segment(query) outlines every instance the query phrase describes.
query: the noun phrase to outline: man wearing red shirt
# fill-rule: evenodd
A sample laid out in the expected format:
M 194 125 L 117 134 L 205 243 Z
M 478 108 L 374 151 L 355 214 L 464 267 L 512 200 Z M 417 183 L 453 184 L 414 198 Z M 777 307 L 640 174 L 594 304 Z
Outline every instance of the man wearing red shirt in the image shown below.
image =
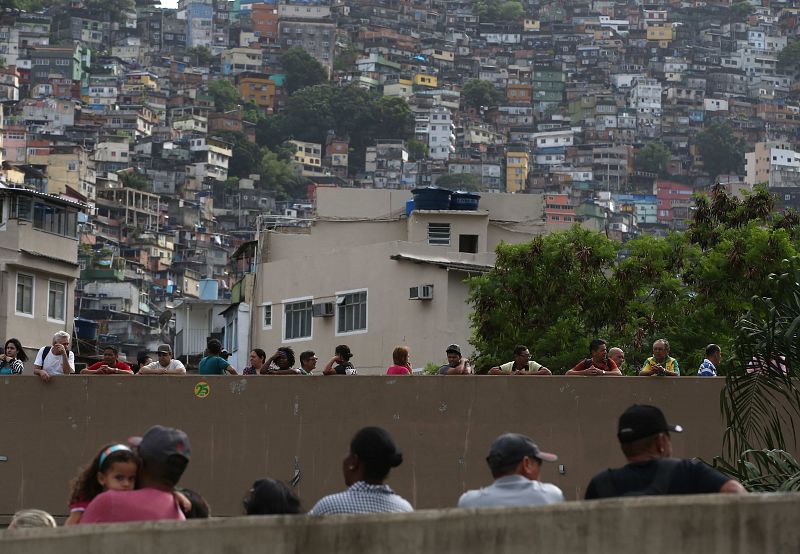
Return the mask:
M 601 339 L 595 339 L 591 341 L 589 348 L 591 357 L 580 361 L 575 367 L 567 371 L 566 375 L 570 376 L 574 375 L 581 376 L 597 376 L 604 375 L 621 376 L 621 372 L 613 360 L 607 358 L 607 342 Z
M 125 363 L 118 360 L 118 349 L 114 346 L 106 346 L 103 351 L 103 360 L 96 363 L 80 371 L 81 374 L 87 374 L 104 375 L 111 374 L 134 375 L 131 367 Z

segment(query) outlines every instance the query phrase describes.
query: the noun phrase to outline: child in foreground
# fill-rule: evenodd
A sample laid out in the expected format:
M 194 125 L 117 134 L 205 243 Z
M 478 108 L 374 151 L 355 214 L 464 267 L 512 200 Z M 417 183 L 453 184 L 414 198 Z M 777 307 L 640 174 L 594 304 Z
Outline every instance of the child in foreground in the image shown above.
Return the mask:
M 75 525 L 79 523 L 88 504 L 98 495 L 106 490 L 127 491 L 134 489 L 139 465 L 139 461 L 136 455 L 128 446 L 121 444 L 111 444 L 102 449 L 87 468 L 73 481 L 69 505 L 70 514 L 64 525 Z

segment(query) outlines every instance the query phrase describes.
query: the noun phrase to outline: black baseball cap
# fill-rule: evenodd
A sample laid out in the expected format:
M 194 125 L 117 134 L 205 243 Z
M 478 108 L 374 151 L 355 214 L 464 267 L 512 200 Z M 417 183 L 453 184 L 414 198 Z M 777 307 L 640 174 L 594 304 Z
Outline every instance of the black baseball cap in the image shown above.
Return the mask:
M 489 453 L 486 459 L 490 468 L 502 468 L 519 462 L 526 456 L 549 462 L 554 462 L 558 459 L 557 455 L 539 450 L 539 447 L 530 438 L 524 435 L 516 433 L 507 433 L 497 437 L 491 445 Z
M 459 345 L 457 344 L 450 344 L 446 349 L 446 353 L 455 353 L 459 355 L 461 355 L 461 350 Z
M 168 458 L 173 455 L 178 455 L 183 457 L 188 461 L 190 460 L 191 450 L 188 436 L 181 430 L 173 428 L 157 425 L 152 427 L 143 435 L 138 443 L 137 453 L 143 458 L 151 459 L 159 462 L 166 463 Z
M 663 432 L 675 432 L 679 433 L 683 431 L 681 425 L 668 425 L 663 413 L 659 408 L 649 405 L 632 405 L 619 418 L 617 437 L 621 443 L 628 443 Z

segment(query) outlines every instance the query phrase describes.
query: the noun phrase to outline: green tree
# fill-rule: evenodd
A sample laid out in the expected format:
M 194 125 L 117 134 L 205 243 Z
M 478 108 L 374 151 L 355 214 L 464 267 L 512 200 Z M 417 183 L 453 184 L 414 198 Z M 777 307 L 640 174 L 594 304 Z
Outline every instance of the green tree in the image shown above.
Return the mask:
M 358 50 L 354 48 L 351 44 L 349 44 L 342 48 L 338 48 L 334 58 L 333 69 L 336 71 L 349 71 L 354 69 L 356 60 L 358 59 Z
M 222 131 L 214 133 L 232 144 L 232 156 L 229 162 L 228 173 L 231 177 L 246 178 L 250 175 L 259 173 L 262 156 L 261 148 L 256 144 L 252 142 L 242 133 L 234 131 Z
M 201 67 L 210 65 L 213 59 L 213 55 L 211 51 L 207 46 L 201 45 L 187 49 L 186 53 L 190 58 L 193 65 Z
M 463 173 L 461 174 L 446 174 L 441 176 L 436 179 L 435 184 L 436 186 L 453 190 L 475 191 L 482 190 L 480 178 L 472 174 Z
M 274 192 L 278 199 L 297 198 L 302 196 L 305 180 L 296 174 L 292 163 L 293 145 L 281 145 L 276 151 L 263 147 L 260 168 L 260 177 L 259 188 Z
M 418 140 L 412 138 L 406 141 L 406 147 L 411 161 L 414 162 L 427 158 L 429 151 L 428 146 L 424 143 Z
M 464 85 L 461 92 L 462 96 L 466 105 L 477 109 L 483 106 L 491 106 L 496 105 L 501 101 L 503 94 L 490 82 L 477 79 L 468 79 Z
M 286 73 L 286 78 L 284 84 L 285 90 L 290 95 L 303 88 L 324 83 L 328 80 L 327 72 L 324 66 L 317 60 L 305 51 L 302 47 L 295 46 L 288 49 L 282 58 L 282 65 Z
M 732 172 L 739 173 L 742 169 L 744 162 L 745 145 L 743 140 L 735 136 L 729 125 L 715 121 L 697 135 L 695 139 L 696 144 L 706 170 L 713 180 L 719 175 Z
M 216 111 L 221 112 L 229 111 L 234 109 L 239 105 L 240 101 L 239 92 L 233 84 L 224 79 L 218 79 L 211 82 L 208 86 L 208 91 L 214 99 L 215 107 Z
M 480 17 L 481 21 L 492 22 L 512 22 L 517 21 L 522 17 L 524 10 L 522 3 L 517 0 L 473 0 L 472 5 L 474 14 Z
M 635 167 L 640 170 L 657 174 L 660 176 L 665 176 L 667 167 L 672 155 L 671 150 L 663 143 L 659 141 L 653 141 L 648 143 L 637 152 L 634 163 Z
M 800 40 L 796 40 L 794 41 L 790 41 L 780 52 L 777 61 L 780 69 L 796 68 L 800 62 Z
M 768 191 L 760 188 L 742 202 L 716 186 L 711 198 L 697 197 L 694 218 L 688 233 L 674 233 L 664 238 L 646 236 L 626 243 L 621 261 L 617 259 L 618 246 L 604 237 L 578 228 L 534 240 L 524 245 L 499 245 L 495 269 L 471 281 L 473 343 L 481 356 L 477 365 L 485 367 L 505 358 L 516 341 L 528 345 L 539 360 L 556 372 L 562 372 L 584 356 L 588 340 L 599 336 L 624 349 L 630 366 L 639 367 L 650 354 L 651 343 L 658 338 L 667 337 L 685 375 L 693 374 L 701 361 L 705 345 L 713 341 L 729 352 L 737 334 L 735 322 L 753 307 L 753 297 L 768 296 L 773 289 L 770 275 L 780 272 L 784 260 L 798 255 L 798 215 L 773 216 Z
M 146 191 L 150 189 L 150 183 L 146 175 L 139 173 L 136 171 L 123 171 L 118 173 L 119 180 L 125 188 L 126 187 L 142 191 Z

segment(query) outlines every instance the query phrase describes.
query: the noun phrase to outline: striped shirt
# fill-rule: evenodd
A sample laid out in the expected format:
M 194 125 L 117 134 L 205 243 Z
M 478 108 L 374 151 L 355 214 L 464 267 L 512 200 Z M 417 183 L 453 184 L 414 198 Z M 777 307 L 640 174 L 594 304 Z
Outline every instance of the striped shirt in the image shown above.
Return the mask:
M 324 497 L 310 510 L 309 515 L 326 515 L 364 513 L 412 512 L 413 508 L 410 503 L 398 495 L 387 485 L 374 485 L 359 481 L 354 484 L 346 491 Z

